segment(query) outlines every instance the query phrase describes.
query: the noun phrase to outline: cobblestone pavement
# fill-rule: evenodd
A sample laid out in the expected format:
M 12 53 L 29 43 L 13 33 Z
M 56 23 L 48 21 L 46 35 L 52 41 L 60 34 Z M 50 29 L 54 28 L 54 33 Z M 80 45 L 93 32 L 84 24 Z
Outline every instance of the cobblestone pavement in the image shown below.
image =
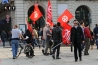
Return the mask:
M 74 57 L 73 52 L 70 51 L 70 47 L 61 47 L 61 52 L 60 50 L 61 54 L 60 55 L 61 59 L 56 60 L 58 59 L 53 60 L 51 56 L 52 55 L 46 56 L 44 56 L 41 51 L 43 49 L 39 49 L 37 46 L 34 51 L 35 51 L 35 57 L 34 57 L 31 59 L 25 57 L 24 53 L 23 53 L 16 59 L 12 59 L 12 55 L 11 48 L 3 48 L 1 45 L 0 50 L 0 65 L 98 65 L 98 50 L 97 50 L 95 45 L 93 50 L 89 50 L 89 54 L 91 55 L 87 56 L 84 56 L 83 54 L 82 61 L 74 62 Z

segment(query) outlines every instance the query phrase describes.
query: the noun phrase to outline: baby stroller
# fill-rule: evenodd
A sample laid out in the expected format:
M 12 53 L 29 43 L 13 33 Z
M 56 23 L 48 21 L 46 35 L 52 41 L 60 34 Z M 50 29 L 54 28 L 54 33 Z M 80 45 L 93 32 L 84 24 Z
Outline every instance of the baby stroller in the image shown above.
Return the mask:
M 35 56 L 34 53 L 34 51 L 31 44 L 26 44 L 24 48 L 24 54 L 26 54 L 26 57 L 31 58 L 34 56 Z

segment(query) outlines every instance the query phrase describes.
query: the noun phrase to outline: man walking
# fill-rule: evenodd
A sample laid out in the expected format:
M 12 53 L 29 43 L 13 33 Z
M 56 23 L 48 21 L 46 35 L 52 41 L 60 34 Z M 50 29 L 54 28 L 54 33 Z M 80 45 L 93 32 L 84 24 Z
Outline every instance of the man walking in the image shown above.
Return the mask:
M 77 49 L 79 53 L 79 57 L 80 61 L 82 60 L 81 56 L 82 58 L 81 53 L 81 43 L 84 43 L 84 37 L 83 32 L 80 26 L 78 26 L 78 21 L 76 20 L 74 20 L 74 25 L 71 30 L 70 41 L 74 46 L 74 54 L 75 62 L 77 62 L 78 58 L 77 53 Z
M 98 24 L 96 24 L 96 27 L 94 29 L 94 33 L 96 42 L 97 48 L 98 50 Z
M 55 51 L 57 50 L 56 59 L 62 59 L 59 57 L 59 52 L 60 52 L 60 45 L 58 45 L 59 44 L 61 43 L 61 40 L 62 40 L 62 31 L 60 27 L 60 23 L 58 21 L 57 26 L 53 28 L 53 30 L 52 30 L 52 37 L 54 42 L 54 45 L 53 45 L 53 54 L 52 57 L 53 57 L 53 59 L 55 59 Z M 58 46 L 56 46 L 57 44 Z M 56 47 L 55 46 L 56 46 Z M 55 47 L 55 48 L 54 48 Z
M 46 25 L 43 30 L 43 40 L 46 41 L 42 44 L 45 45 L 46 43 L 45 53 L 43 48 L 42 50 L 42 53 L 45 55 L 49 55 L 49 53 L 47 53 L 47 51 L 48 45 L 47 47 L 48 43 L 46 42 L 47 36 L 46 34 L 49 29 L 49 25 L 50 26 L 48 22 L 46 22 Z
M 22 35 L 20 29 L 19 31 L 17 24 L 16 26 L 15 24 L 14 29 L 12 29 L 12 37 L 11 41 L 12 47 L 13 59 L 16 59 L 17 52 L 19 43 L 19 37 L 23 38 L 24 40 L 24 37 Z

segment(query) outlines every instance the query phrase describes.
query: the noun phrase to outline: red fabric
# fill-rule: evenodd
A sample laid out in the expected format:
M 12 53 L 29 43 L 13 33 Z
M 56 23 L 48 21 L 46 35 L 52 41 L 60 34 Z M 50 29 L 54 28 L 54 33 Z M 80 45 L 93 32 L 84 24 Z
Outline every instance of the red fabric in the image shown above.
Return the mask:
M 62 40 L 63 44 L 69 44 L 70 42 L 70 31 L 72 27 L 68 24 L 66 23 L 62 31 Z
M 1 37 L 0 39 L 0 43 L 2 43 Z
M 31 25 L 27 22 L 27 28 L 31 33 L 32 31 L 33 30 Z
M 38 4 L 33 5 L 35 6 L 34 11 L 30 16 L 30 19 L 34 21 L 33 23 L 34 25 L 36 20 L 37 21 L 42 15 L 42 14 L 39 9 L 38 6 Z
M 66 24 L 64 23 L 67 23 L 72 17 L 73 19 L 73 15 L 66 9 L 62 15 L 58 18 L 58 22 L 60 22 L 62 27 Z
M 46 17 L 47 21 L 48 22 L 49 22 L 51 27 L 52 26 L 54 25 L 52 19 L 52 9 L 50 0 L 48 0 L 48 4 L 47 11 L 47 19 Z
M 88 38 L 92 39 L 90 32 L 91 31 L 87 28 L 84 28 L 84 33 L 86 38 Z

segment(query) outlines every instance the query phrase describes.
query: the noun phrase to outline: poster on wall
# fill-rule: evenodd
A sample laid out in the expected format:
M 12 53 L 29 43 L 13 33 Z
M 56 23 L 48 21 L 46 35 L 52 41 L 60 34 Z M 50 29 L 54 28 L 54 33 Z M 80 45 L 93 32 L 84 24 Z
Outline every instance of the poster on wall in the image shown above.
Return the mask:
M 10 3 L 9 2 L 9 0 L 2 0 L 2 4 Z
M 26 24 L 19 24 L 19 29 L 25 33 L 26 29 Z
M 61 15 L 67 8 L 68 10 L 68 4 L 58 4 L 58 15 Z

